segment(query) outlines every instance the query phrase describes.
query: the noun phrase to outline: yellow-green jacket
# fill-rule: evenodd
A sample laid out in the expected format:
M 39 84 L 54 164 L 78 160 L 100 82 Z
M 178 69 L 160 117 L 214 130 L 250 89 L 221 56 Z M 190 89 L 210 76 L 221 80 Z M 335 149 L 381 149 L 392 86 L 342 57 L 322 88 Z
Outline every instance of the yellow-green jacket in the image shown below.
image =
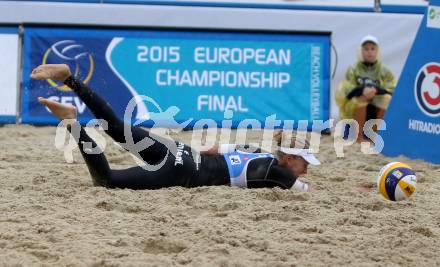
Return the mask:
M 357 63 L 349 67 L 345 75 L 345 79 L 340 84 L 336 94 L 336 101 L 339 107 L 341 119 L 345 119 L 352 118 L 354 110 L 357 106 L 357 102 L 356 97 L 347 100 L 347 95 L 354 89 L 358 87 L 362 87 L 366 85 L 365 82 L 370 83 L 372 80 L 374 86 L 384 89 L 393 94 L 396 85 L 396 81 L 392 72 L 378 60 L 375 63 L 368 66 L 359 60 Z M 378 107 L 386 109 L 390 99 L 390 94 L 385 97 L 378 95 L 375 102 L 379 103 L 386 99 L 384 104 L 379 104 Z

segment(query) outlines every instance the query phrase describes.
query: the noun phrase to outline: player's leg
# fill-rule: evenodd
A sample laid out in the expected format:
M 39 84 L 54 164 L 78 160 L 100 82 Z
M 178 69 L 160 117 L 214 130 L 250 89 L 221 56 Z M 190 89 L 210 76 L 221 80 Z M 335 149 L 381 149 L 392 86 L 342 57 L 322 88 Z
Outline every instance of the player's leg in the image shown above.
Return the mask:
M 67 124 L 66 126 L 68 130 L 72 135 L 76 141 L 79 147 L 81 153 L 92 177 L 94 185 L 107 186 L 108 182 L 107 180 L 111 175 L 111 171 L 109 165 L 105 156 L 94 141 L 93 139 L 88 136 L 84 129 L 76 120 L 77 113 L 75 106 L 63 104 L 54 101 L 42 98 L 39 98 L 39 102 L 44 105 L 57 117 L 62 121 Z
M 48 79 L 52 79 L 62 81 L 74 91 L 98 119 L 102 119 L 106 121 L 108 125 L 106 131 L 117 143 L 126 144 L 126 139 L 125 133 L 126 129 L 130 129 L 131 135 L 126 137 L 132 139 L 134 144 L 139 144 L 141 140 L 143 145 L 140 149 L 134 145 L 130 147 L 125 147 L 129 152 L 137 151 L 136 155 L 140 156 L 142 160 L 149 164 L 154 165 L 162 161 L 169 154 L 169 148 L 175 148 L 175 142 L 171 140 L 157 136 L 144 129 L 125 124 L 122 120 L 118 118 L 112 109 L 110 104 L 83 83 L 70 75 L 70 71 L 68 66 L 64 64 L 48 64 L 39 66 L 32 71 L 31 78 L 39 80 Z

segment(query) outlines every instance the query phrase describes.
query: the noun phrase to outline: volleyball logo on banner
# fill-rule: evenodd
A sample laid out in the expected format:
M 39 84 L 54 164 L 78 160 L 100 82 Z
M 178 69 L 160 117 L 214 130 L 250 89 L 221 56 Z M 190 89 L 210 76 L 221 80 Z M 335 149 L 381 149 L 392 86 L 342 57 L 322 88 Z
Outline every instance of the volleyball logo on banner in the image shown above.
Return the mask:
M 89 52 L 85 50 L 83 45 L 79 44 L 73 40 L 63 40 L 53 44 L 50 48 L 48 48 L 44 54 L 42 64 L 67 64 L 70 68 L 74 77 L 82 81 L 87 85 L 92 77 L 94 70 L 94 60 L 92 56 Z M 48 83 L 59 90 L 64 91 L 70 91 L 71 89 L 65 85 L 61 83 L 48 79 Z
M 440 63 L 430 62 L 422 67 L 419 71 L 416 78 L 415 83 L 415 95 L 416 101 L 420 109 L 427 115 L 432 117 L 436 117 L 440 115 Z

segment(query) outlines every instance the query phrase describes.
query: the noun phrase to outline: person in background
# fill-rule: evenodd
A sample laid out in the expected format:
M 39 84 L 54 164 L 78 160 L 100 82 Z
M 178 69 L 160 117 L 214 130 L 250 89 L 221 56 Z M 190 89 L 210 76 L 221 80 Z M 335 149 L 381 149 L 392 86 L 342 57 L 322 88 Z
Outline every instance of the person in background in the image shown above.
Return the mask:
M 357 138 L 358 142 L 364 141 L 364 135 L 363 128 L 367 119 L 382 119 L 391 99 L 391 96 L 394 91 L 396 84 L 396 80 L 390 69 L 381 62 L 380 55 L 379 42 L 377 38 L 371 35 L 368 35 L 362 38 L 360 45 L 360 51 L 357 62 L 353 65 L 349 67 L 345 75 L 345 79 L 341 83 L 336 93 L 336 101 L 339 107 L 340 115 L 340 119 L 352 119 L 356 120 L 359 126 L 359 130 Z

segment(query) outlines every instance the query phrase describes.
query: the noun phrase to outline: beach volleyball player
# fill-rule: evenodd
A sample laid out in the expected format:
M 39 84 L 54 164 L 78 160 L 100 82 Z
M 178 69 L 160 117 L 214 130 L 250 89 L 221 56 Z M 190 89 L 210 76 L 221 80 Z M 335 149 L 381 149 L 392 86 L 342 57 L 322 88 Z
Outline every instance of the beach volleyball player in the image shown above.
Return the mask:
M 31 78 L 39 80 L 50 79 L 62 82 L 73 90 L 97 118 L 107 121 L 108 126 L 105 132 L 119 143 L 124 144 L 126 140 L 124 133 L 124 127 L 129 127 L 135 144 L 141 141 L 147 141 L 150 145 L 138 153 L 143 162 L 149 166 L 162 165 L 159 169 L 151 170 L 138 166 L 122 170 L 111 169 L 103 153 L 88 153 L 86 144 L 97 147 L 96 143 L 90 138 L 82 127 L 76 120 L 77 113 L 74 106 L 62 104 L 45 98 L 38 98 L 39 102 L 49 108 L 55 116 L 62 120 L 70 120 L 66 127 L 72 134 L 72 127 L 79 127 L 79 134 L 74 136 L 91 175 L 95 185 L 112 188 L 155 189 L 176 186 L 189 187 L 223 185 L 227 185 L 252 188 L 273 187 L 280 187 L 286 189 L 294 187 L 306 191 L 310 189 L 307 184 L 296 179 L 301 175 L 306 173 L 309 164 L 316 165 L 321 164 L 310 151 L 308 142 L 304 139 L 302 149 L 292 148 L 298 140 L 289 140 L 288 145 L 281 146 L 282 132 L 276 136 L 278 146 L 274 153 L 249 153 L 245 152 L 235 145 L 222 145 L 204 152 L 198 152 L 183 143 L 173 141 L 156 135 L 140 127 L 128 125 L 116 116 L 109 104 L 86 85 L 72 76 L 68 66 L 64 64 L 48 64 L 39 66 L 32 71 Z

